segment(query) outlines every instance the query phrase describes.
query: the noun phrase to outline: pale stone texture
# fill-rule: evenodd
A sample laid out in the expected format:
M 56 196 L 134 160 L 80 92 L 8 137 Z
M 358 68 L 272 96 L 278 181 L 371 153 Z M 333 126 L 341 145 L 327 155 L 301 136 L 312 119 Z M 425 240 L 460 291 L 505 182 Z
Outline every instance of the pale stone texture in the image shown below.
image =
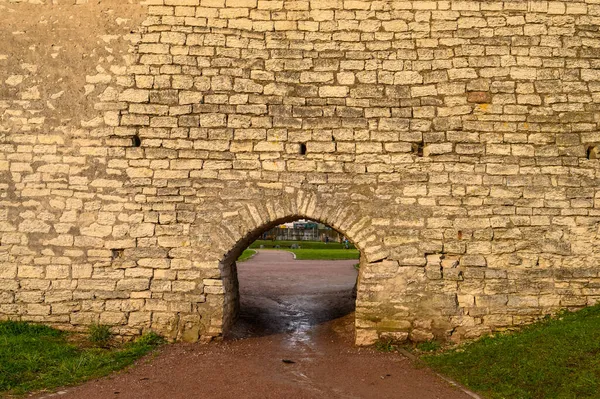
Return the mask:
M 0 317 L 36 321 L 81 330 L 94 321 L 109 324 L 120 336 L 133 336 L 151 328 L 172 339 L 209 340 L 222 335 L 235 319 L 238 305 L 235 260 L 244 247 L 272 225 L 302 217 L 323 221 L 347 235 L 362 252 L 356 315 L 356 343 L 369 344 L 380 338 L 397 340 L 466 339 L 528 323 L 562 308 L 580 308 L 600 300 L 599 201 L 599 170 L 600 38 L 595 29 L 600 8 L 596 1 L 360 1 L 150 0 L 144 6 L 122 2 L 19 2 L 0 0 L 3 21 L 0 32 L 9 44 L 0 49 L 0 283 Z M 48 26 L 62 26 L 50 36 Z

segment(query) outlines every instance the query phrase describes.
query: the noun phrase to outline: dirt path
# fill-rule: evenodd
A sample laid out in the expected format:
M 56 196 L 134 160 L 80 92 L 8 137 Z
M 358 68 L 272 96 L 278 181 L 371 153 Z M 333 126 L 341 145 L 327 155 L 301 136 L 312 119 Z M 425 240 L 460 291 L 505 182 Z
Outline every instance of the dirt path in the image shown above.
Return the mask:
M 239 265 L 239 272 L 242 312 L 240 321 L 226 342 L 211 345 L 179 344 L 168 346 L 153 358 L 142 361 L 138 366 L 109 378 L 93 381 L 76 388 L 69 389 L 61 398 L 137 398 L 179 398 L 236 399 L 257 398 L 265 399 L 294 398 L 404 398 L 427 399 L 432 398 L 455 399 L 470 398 L 466 394 L 450 386 L 427 369 L 417 368 L 407 359 L 397 354 L 381 353 L 369 348 L 356 348 L 352 346 L 354 300 L 352 296 L 352 289 L 356 280 L 355 261 L 295 261 L 290 253 L 281 251 L 260 251 L 254 258 Z

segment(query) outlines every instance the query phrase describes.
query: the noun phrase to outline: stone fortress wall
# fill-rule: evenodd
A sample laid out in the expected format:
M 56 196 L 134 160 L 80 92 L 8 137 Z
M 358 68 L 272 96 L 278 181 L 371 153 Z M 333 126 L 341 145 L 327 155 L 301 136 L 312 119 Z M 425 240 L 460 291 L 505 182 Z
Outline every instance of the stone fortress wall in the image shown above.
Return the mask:
M 111 325 L 123 337 L 152 329 L 173 339 L 206 341 L 222 335 L 234 320 L 237 307 L 236 257 L 252 239 L 274 225 L 303 217 L 325 222 L 348 236 L 362 252 L 356 313 L 356 343 L 369 344 L 380 338 L 461 340 L 528 323 L 556 310 L 592 305 L 600 299 L 599 201 L 600 1 L 147 0 L 142 5 L 132 1 L 0 0 L 0 34 L 13 39 L 0 45 L 0 317 L 42 322 L 79 330 L 93 322 Z

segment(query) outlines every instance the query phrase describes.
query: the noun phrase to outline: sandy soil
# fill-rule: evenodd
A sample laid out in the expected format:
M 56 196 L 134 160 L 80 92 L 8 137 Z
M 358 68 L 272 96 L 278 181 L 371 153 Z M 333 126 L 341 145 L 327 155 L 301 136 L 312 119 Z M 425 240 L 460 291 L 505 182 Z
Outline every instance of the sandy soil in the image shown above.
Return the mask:
M 239 265 L 239 273 L 242 307 L 240 321 L 225 342 L 206 345 L 194 344 L 179 344 L 167 346 L 156 355 L 140 361 L 137 366 L 108 378 L 92 381 L 79 387 L 66 389 L 60 398 L 171 398 L 224 398 L 274 398 L 413 398 L 418 399 L 441 398 L 470 398 L 466 394 L 449 385 L 427 369 L 415 367 L 409 359 L 397 354 L 381 353 L 369 348 L 353 348 L 353 306 L 352 289 L 356 280 L 355 261 L 295 261 L 290 253 L 279 251 L 261 251 L 254 258 Z

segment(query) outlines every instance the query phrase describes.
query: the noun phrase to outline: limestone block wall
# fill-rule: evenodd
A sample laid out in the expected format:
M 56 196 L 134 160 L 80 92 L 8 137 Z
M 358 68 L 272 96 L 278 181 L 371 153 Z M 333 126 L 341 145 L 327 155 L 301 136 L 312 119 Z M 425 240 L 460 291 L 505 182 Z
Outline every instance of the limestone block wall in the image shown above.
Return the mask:
M 345 233 L 362 252 L 356 315 L 357 343 L 368 344 L 381 337 L 421 341 L 433 338 L 459 340 L 525 324 L 563 308 L 578 308 L 596 303 L 600 297 L 598 175 L 600 80 L 600 3 L 596 1 L 147 0 L 143 4 L 102 1 L 98 4 L 30 4 L 0 0 L 3 33 L 19 39 L 0 55 L 0 317 L 38 321 L 78 330 L 93 322 L 108 324 L 125 337 L 151 328 L 173 339 L 206 340 L 221 336 L 235 318 L 237 296 L 236 257 L 252 239 L 276 223 L 303 217 L 319 220 Z M 43 26 L 54 26 L 60 33 L 47 40 Z M 27 22 L 32 13 L 48 17 L 44 23 Z M 96 20 L 96 25 L 69 23 Z

